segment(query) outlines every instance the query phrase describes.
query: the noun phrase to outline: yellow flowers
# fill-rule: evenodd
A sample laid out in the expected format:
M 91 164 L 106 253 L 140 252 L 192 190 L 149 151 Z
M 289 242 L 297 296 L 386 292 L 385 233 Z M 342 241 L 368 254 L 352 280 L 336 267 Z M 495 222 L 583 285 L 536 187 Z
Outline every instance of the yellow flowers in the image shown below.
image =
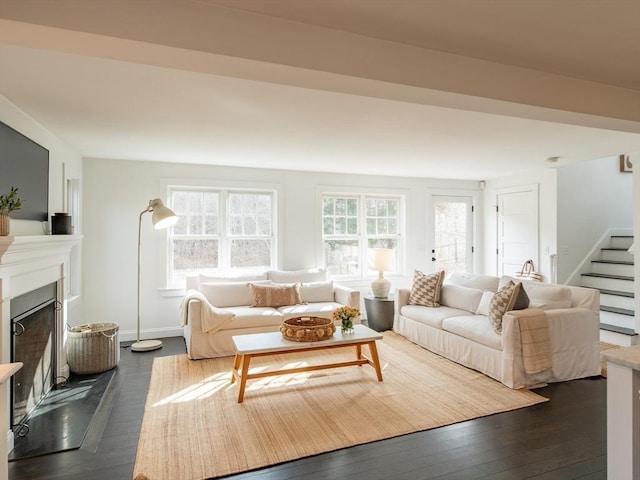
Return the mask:
M 341 321 L 342 333 L 348 333 L 353 331 L 353 319 L 358 316 L 360 312 L 358 308 L 347 306 L 343 306 L 334 311 L 333 315 L 333 319 L 337 321 Z
M 338 320 L 342 321 L 343 320 L 352 320 L 360 314 L 360 312 L 358 308 L 347 306 L 342 306 L 334 311 L 333 315 L 333 319 L 337 321 Z

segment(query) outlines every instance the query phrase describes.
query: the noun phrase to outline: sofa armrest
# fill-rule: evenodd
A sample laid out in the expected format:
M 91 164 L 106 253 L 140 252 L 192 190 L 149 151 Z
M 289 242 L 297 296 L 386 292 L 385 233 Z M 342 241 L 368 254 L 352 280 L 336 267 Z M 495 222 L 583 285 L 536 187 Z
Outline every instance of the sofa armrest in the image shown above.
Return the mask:
M 570 308 L 544 310 L 548 320 L 550 341 L 553 351 L 568 350 L 580 345 L 597 344 L 599 340 L 599 317 L 591 308 L 572 307 Z M 521 337 L 517 318 L 508 312 L 503 317 L 502 333 L 503 341 L 503 348 L 505 352 L 519 354 L 521 350 Z
M 570 307 L 572 308 L 553 309 L 545 311 L 549 320 L 549 329 L 552 343 L 556 349 L 569 349 L 581 344 L 585 345 L 590 344 L 599 345 L 600 334 L 599 315 L 590 308 L 580 307 Z M 599 352 L 599 348 L 595 349 Z
M 186 306 L 186 316 L 184 326 L 192 331 L 202 332 L 202 324 L 201 317 L 202 319 L 201 310 L 203 307 L 202 301 L 197 299 L 188 299 Z
M 343 305 L 352 306 L 350 307 L 360 308 L 360 291 L 338 284 L 334 284 L 334 301 Z
M 402 307 L 409 304 L 410 291 L 412 291 L 410 289 L 406 289 L 402 288 L 404 289 L 396 289 L 397 312 L 400 313 Z

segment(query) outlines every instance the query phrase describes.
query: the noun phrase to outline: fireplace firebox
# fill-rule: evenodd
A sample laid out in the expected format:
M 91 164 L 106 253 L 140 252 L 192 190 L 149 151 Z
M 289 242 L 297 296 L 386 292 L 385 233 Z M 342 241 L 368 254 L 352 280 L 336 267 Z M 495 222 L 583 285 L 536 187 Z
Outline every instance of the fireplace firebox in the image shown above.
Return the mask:
M 24 425 L 28 416 L 54 387 L 56 382 L 55 366 L 56 362 L 56 311 L 60 306 L 56 299 L 57 283 L 52 283 L 12 299 L 10 306 L 11 328 L 11 362 L 23 362 L 23 367 L 11 380 L 10 418 L 13 431 L 20 436 L 28 433 L 28 426 Z

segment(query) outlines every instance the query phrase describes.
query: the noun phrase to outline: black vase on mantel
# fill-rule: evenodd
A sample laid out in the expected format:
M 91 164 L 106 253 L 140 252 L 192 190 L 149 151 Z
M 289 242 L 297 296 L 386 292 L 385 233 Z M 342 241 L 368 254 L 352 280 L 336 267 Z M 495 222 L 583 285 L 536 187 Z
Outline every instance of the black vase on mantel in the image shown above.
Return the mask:
M 51 218 L 51 231 L 52 235 L 57 235 L 72 234 L 71 216 L 66 213 L 55 213 Z

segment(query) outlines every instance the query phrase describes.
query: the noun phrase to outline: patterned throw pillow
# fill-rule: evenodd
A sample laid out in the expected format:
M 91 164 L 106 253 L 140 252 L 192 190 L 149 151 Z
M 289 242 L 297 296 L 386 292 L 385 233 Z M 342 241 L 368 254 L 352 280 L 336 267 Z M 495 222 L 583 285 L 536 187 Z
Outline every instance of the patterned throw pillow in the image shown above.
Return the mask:
M 513 309 L 522 287 L 521 283 L 515 283 L 510 280 L 496 292 L 491 300 L 489 308 L 489 319 L 496 332 L 500 334 L 502 331 L 502 319 L 505 313 Z
M 524 286 L 521 282 L 515 282 L 520 284 L 520 288 L 516 299 L 513 306 L 512 306 L 511 310 L 520 310 L 525 309 L 529 307 L 530 300 Z
M 442 271 L 427 275 L 418 270 L 415 270 L 412 287 L 409 298 L 409 304 L 416 305 L 421 305 L 431 307 L 439 307 L 442 283 L 445 275 L 445 271 Z
M 276 308 L 282 306 L 296 305 L 301 303 L 300 294 L 300 283 L 288 285 L 261 285 L 249 283 L 252 296 L 252 307 L 271 307 Z

